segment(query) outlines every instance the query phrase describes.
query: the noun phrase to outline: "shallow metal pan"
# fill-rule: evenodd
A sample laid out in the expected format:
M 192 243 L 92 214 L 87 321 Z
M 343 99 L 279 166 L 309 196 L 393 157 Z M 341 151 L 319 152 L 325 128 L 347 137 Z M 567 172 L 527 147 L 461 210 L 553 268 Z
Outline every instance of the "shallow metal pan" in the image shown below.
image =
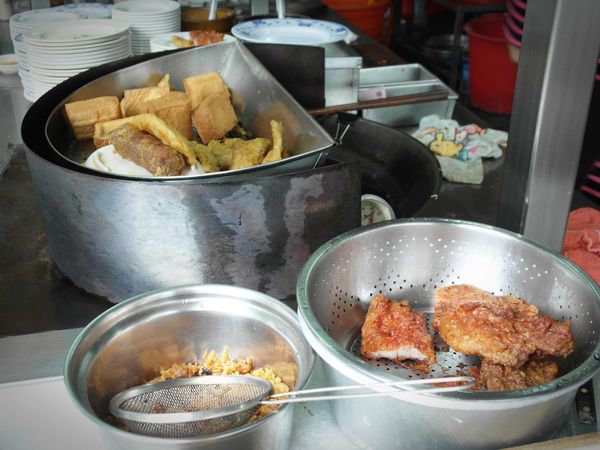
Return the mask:
M 45 138 L 63 166 L 82 172 L 113 178 L 164 180 L 200 179 L 214 181 L 225 178 L 238 177 L 264 176 L 314 167 L 322 158 L 323 154 L 333 143 L 332 139 L 319 125 L 291 96 L 251 53 L 240 42 L 228 42 L 217 45 L 195 48 L 177 52 L 163 52 L 145 61 L 127 60 L 115 70 L 108 71 L 93 69 L 84 77 L 78 77 L 53 89 L 36 103 L 49 103 L 50 109 L 47 120 L 43 123 Z M 123 90 L 147 85 L 149 79 L 169 72 L 172 83 L 177 90 L 183 90 L 182 78 L 212 71 L 219 72 L 232 90 L 235 106 L 242 125 L 254 135 L 268 137 L 270 133 L 270 119 L 277 119 L 284 124 L 284 142 L 291 156 L 283 160 L 261 166 L 193 176 L 167 177 L 125 177 L 101 172 L 85 167 L 81 164 L 93 148 L 74 145 L 74 138 L 63 112 L 65 102 L 85 99 L 103 95 L 115 95 L 121 98 Z M 36 131 L 26 116 L 22 132 L 24 136 Z

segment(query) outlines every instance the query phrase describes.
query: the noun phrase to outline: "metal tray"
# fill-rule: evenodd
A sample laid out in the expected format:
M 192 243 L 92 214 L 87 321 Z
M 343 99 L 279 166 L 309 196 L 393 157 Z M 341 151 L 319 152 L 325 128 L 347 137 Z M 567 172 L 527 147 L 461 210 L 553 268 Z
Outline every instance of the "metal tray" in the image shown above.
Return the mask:
M 360 69 L 359 86 L 359 101 L 366 90 L 384 90 L 387 97 L 399 96 L 433 91 L 441 88 L 448 92 L 448 99 L 423 103 L 364 110 L 363 118 L 391 126 L 412 126 L 417 125 L 422 117 L 432 114 L 436 114 L 443 118 L 451 118 L 458 95 L 434 75 L 419 64 L 400 65 Z
M 89 145 L 80 145 L 76 143 L 63 111 L 65 103 L 99 96 L 114 95 L 121 98 L 123 90 L 146 86 L 149 81 L 167 73 L 171 75 L 171 84 L 178 90 L 183 90 L 182 81 L 186 77 L 213 71 L 219 72 L 231 89 L 234 106 L 243 127 L 255 136 L 270 137 L 270 119 L 282 121 L 284 128 L 284 144 L 292 156 L 280 161 L 255 167 L 193 176 L 193 178 L 212 179 L 242 175 L 247 176 L 255 172 L 262 176 L 315 167 L 324 151 L 333 145 L 333 140 L 319 125 L 290 95 L 251 53 L 240 42 L 225 42 L 221 44 L 159 54 L 154 58 L 137 64 L 131 63 L 110 73 L 100 76 L 74 90 L 55 105 L 45 125 L 46 138 L 56 153 L 75 170 L 105 176 L 115 176 L 86 168 L 81 164 L 94 149 Z M 174 177 L 151 177 L 152 180 L 167 178 L 172 181 Z M 42 97 L 41 101 L 49 101 Z

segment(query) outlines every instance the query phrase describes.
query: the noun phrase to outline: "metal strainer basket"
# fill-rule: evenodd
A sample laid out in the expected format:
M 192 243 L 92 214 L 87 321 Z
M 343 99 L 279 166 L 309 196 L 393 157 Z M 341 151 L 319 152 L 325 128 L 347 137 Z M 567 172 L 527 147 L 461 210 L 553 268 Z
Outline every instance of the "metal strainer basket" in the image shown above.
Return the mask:
M 600 289 L 592 279 L 559 254 L 543 248 L 519 235 L 492 227 L 468 222 L 440 219 L 410 219 L 389 222 L 349 232 L 330 241 L 315 252 L 306 264 L 298 280 L 297 293 L 300 320 L 305 335 L 313 347 L 332 369 L 327 372 L 331 383 L 353 382 L 450 376 L 468 373 L 469 366 L 479 365 L 479 359 L 445 349 L 436 349 L 437 365 L 428 373 L 416 372 L 383 360 L 367 361 L 360 358 L 360 329 L 372 297 L 380 293 L 397 300 L 408 299 L 412 307 L 430 317 L 433 310 L 433 296 L 435 288 L 456 284 L 470 284 L 498 295 L 512 294 L 538 307 L 542 313 L 558 320 L 570 320 L 576 347 L 570 357 L 560 363 L 560 377 L 552 382 L 531 388 L 500 392 L 461 392 L 421 396 L 412 401 L 390 399 L 381 401 L 377 405 L 364 401 L 360 404 L 332 405 L 339 425 L 358 441 L 379 448 L 392 448 L 399 442 L 419 447 L 438 446 L 443 442 L 445 448 L 495 447 L 532 440 L 541 433 L 555 429 L 565 415 L 578 387 L 594 375 L 600 366 Z

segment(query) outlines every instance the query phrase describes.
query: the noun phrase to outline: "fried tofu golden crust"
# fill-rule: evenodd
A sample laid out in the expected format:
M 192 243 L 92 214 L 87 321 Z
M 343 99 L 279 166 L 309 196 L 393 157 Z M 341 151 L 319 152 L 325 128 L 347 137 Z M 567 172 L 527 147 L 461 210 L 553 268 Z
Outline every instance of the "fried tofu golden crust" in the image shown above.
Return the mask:
M 540 357 L 534 354 L 522 367 L 516 368 L 492 363 L 484 359 L 480 367 L 469 373 L 477 379 L 475 390 L 500 391 L 518 389 L 541 385 L 555 379 L 558 375 L 559 367 L 557 363 L 545 357 Z
M 569 321 L 559 322 L 540 314 L 538 309 L 513 296 L 495 296 L 487 292 L 469 285 L 456 285 L 436 289 L 435 294 L 436 303 L 433 324 L 443 339 L 456 351 L 471 355 L 477 355 L 491 363 L 520 368 L 536 350 L 545 354 L 565 358 L 575 349 Z
M 361 353 L 364 358 L 375 359 L 383 358 L 391 360 L 398 364 L 415 370 L 428 371 L 430 366 L 436 363 L 435 353 L 431 336 L 428 332 L 426 324 L 422 314 L 410 309 L 408 300 L 393 301 L 382 295 L 373 298 L 369 307 L 365 320 L 361 329 Z
M 238 122 L 237 116 L 229 98 L 222 95 L 211 95 L 203 100 L 192 112 L 192 121 L 202 141 L 206 145 L 211 141 L 221 139 L 230 131 L 237 126 Z
M 222 77 L 216 72 L 211 72 L 183 79 L 183 83 L 186 94 L 189 96 L 193 109 L 197 108 L 207 97 L 214 95 L 221 95 L 229 99 L 230 95 L 228 87 Z
M 142 102 L 137 108 L 140 113 L 147 113 L 154 114 L 170 126 L 178 131 L 188 140 L 192 140 L 191 105 L 189 99 L 184 92 L 172 91 L 167 94 L 159 98 Z
M 69 122 L 73 130 L 75 137 L 77 141 L 91 139 L 94 134 L 95 124 L 102 122 L 121 118 L 121 113 L 118 98 L 114 96 L 106 96 L 102 97 L 98 97 L 86 100 L 76 101 L 65 104 L 65 111 Z
M 120 104 L 123 117 L 131 116 L 139 114 L 142 112 L 140 106 L 145 102 L 163 97 L 169 93 L 169 86 L 156 86 L 124 90 L 124 96 Z

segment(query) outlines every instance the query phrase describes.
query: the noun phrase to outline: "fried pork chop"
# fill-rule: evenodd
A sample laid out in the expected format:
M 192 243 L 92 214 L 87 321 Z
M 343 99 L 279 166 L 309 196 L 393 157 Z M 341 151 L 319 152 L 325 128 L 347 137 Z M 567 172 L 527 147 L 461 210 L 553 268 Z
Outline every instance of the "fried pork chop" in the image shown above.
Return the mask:
M 477 379 L 476 389 L 480 390 L 495 391 L 500 391 L 524 388 L 543 384 L 557 378 L 559 367 L 557 363 L 545 357 L 540 357 L 534 354 L 522 367 L 516 368 L 492 363 L 486 360 L 483 360 L 480 368 L 472 368 L 469 374 Z
M 403 300 L 399 302 L 391 300 L 382 295 L 373 298 L 368 310 L 366 318 L 361 330 L 361 353 L 364 358 L 375 359 L 383 358 L 391 360 L 398 364 L 415 370 L 428 371 L 429 366 L 436 363 L 432 340 L 422 314 L 410 309 L 408 300 Z
M 523 366 L 534 352 L 565 358 L 575 349 L 569 321 L 559 322 L 540 314 L 538 309 L 513 296 L 496 296 L 470 285 L 457 285 L 436 289 L 435 294 L 436 301 L 433 326 L 453 350 L 470 355 L 478 355 L 488 363 L 514 367 Z

